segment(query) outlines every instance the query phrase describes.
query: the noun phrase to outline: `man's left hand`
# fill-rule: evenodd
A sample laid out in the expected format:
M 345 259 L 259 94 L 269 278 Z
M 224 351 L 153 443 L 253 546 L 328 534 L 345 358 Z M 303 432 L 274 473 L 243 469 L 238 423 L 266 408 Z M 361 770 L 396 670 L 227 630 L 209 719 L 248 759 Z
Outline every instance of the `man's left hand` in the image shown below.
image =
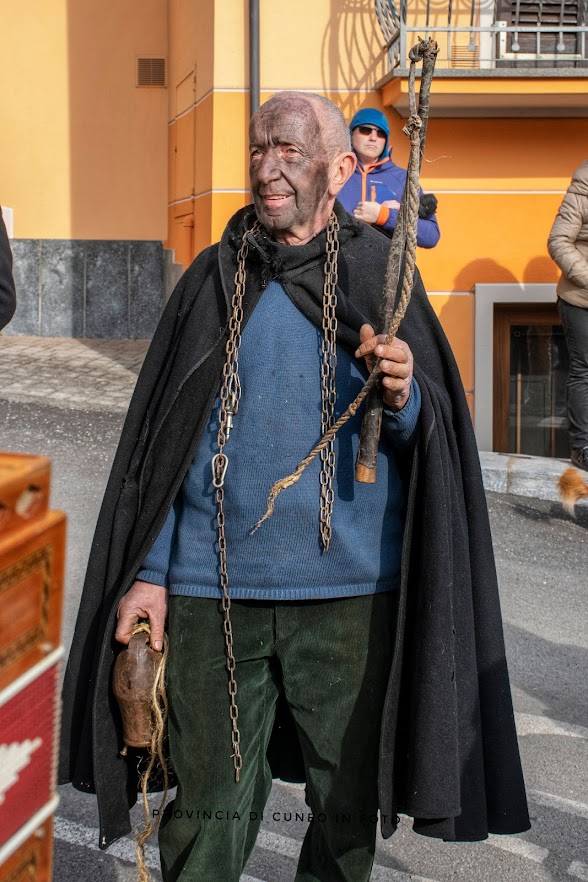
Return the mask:
M 376 223 L 381 209 L 381 204 L 377 202 L 373 202 L 363 201 L 364 202 L 359 202 L 353 212 L 354 216 L 359 219 L 371 224 Z
M 383 397 L 385 406 L 393 411 L 400 411 L 407 402 L 409 397 L 413 373 L 413 356 L 408 344 L 396 337 L 389 346 L 385 344 L 385 334 L 375 335 L 374 329 L 368 324 L 364 324 L 360 329 L 360 338 L 361 344 L 354 354 L 358 358 L 365 358 L 368 369 L 372 371 L 376 356 L 380 358 L 379 367 L 383 374 L 382 383 L 384 393 Z

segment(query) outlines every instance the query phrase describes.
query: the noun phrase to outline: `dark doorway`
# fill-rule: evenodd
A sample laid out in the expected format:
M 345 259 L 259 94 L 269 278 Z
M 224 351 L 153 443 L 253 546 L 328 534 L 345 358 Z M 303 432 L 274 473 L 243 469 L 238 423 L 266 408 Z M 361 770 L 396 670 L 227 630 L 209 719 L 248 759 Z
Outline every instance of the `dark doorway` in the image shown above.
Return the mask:
M 498 452 L 565 458 L 569 455 L 565 394 L 568 366 L 567 350 L 555 304 L 496 304 L 494 310 L 494 332 L 493 449 Z

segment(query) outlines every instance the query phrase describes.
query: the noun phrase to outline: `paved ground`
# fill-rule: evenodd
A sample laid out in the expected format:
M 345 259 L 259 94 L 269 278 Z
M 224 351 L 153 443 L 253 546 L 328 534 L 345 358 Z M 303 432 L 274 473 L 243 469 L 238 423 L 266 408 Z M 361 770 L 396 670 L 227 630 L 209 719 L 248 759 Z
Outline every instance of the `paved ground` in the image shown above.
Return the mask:
M 113 412 L 125 411 L 148 346 L 148 340 L 106 340 L 4 336 L 0 338 L 0 387 L 2 399 L 19 402 L 42 402 L 56 407 Z

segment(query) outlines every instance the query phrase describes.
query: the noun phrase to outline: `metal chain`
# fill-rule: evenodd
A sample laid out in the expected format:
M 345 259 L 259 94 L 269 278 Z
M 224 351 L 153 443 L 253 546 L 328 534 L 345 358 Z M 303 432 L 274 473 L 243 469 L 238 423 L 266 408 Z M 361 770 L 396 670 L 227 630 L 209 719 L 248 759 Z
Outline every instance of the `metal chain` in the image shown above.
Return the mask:
M 233 636 L 230 615 L 231 602 L 228 591 L 227 552 L 224 509 L 224 482 L 228 464 L 228 457 L 224 452 L 224 447 L 228 440 L 233 423 L 233 416 L 237 413 L 241 392 L 238 370 L 238 355 L 241 342 L 241 327 L 243 316 L 243 300 L 246 282 L 246 271 L 245 266 L 249 248 L 248 236 L 246 232 L 237 257 L 237 270 L 234 281 L 235 291 L 232 300 L 225 363 L 223 368 L 220 394 L 219 427 L 217 439 L 218 452 L 212 459 L 213 486 L 216 490 L 218 546 L 220 581 L 222 591 L 223 631 L 225 639 L 226 657 L 230 703 L 231 736 L 236 783 L 238 783 L 242 764 L 240 749 L 240 734 L 238 726 L 237 685 L 235 677 L 235 660 L 233 650 Z M 260 225 L 256 222 L 251 231 L 252 236 L 259 231 Z
M 335 417 L 336 393 L 335 373 L 337 360 L 336 345 L 337 320 L 336 315 L 337 294 L 336 289 L 338 279 L 339 225 L 336 215 L 332 212 L 326 232 L 326 256 L 323 300 L 321 386 L 321 422 L 322 436 L 333 425 Z M 323 549 L 328 550 L 332 534 L 331 522 L 334 498 L 333 481 L 335 470 L 334 438 L 328 444 L 321 452 L 320 497 L 320 530 Z
M 228 589 L 227 550 L 224 507 L 224 483 L 229 460 L 224 448 L 229 438 L 234 416 L 237 414 L 241 392 L 239 377 L 238 355 L 241 342 L 241 328 L 243 317 L 243 300 L 246 283 L 246 261 L 249 249 L 248 235 L 256 235 L 262 228 L 257 220 L 249 234 L 245 234 L 237 258 L 237 271 L 234 278 L 235 290 L 232 300 L 225 363 L 223 367 L 220 395 L 219 422 L 217 441 L 218 451 L 212 459 L 213 485 L 216 491 L 218 548 L 220 581 L 222 591 L 223 631 L 225 639 L 226 663 L 230 701 L 231 736 L 236 783 L 239 779 L 242 761 L 238 723 L 237 689 L 232 626 L 230 616 L 231 602 Z M 339 246 L 338 236 L 339 224 L 336 215 L 332 212 L 327 229 L 325 276 L 323 298 L 323 329 L 321 379 L 321 399 L 322 403 L 321 422 L 323 434 L 334 422 L 336 398 L 335 372 L 336 364 L 336 333 L 337 329 L 336 306 L 337 265 Z M 335 454 L 332 441 L 322 456 L 321 476 L 320 519 L 321 537 L 324 549 L 328 549 L 331 537 L 331 519 L 334 496 L 332 485 L 335 469 Z

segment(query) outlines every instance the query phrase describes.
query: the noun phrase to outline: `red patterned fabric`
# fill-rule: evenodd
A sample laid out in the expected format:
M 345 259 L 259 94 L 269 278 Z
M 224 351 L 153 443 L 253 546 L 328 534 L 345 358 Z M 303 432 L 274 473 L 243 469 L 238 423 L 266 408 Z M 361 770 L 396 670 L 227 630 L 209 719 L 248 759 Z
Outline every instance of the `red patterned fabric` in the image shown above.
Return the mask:
M 57 704 L 58 662 L 45 671 L 8 701 L 0 706 L 0 847 L 6 842 L 40 809 L 51 799 L 55 788 L 55 730 L 58 723 Z

